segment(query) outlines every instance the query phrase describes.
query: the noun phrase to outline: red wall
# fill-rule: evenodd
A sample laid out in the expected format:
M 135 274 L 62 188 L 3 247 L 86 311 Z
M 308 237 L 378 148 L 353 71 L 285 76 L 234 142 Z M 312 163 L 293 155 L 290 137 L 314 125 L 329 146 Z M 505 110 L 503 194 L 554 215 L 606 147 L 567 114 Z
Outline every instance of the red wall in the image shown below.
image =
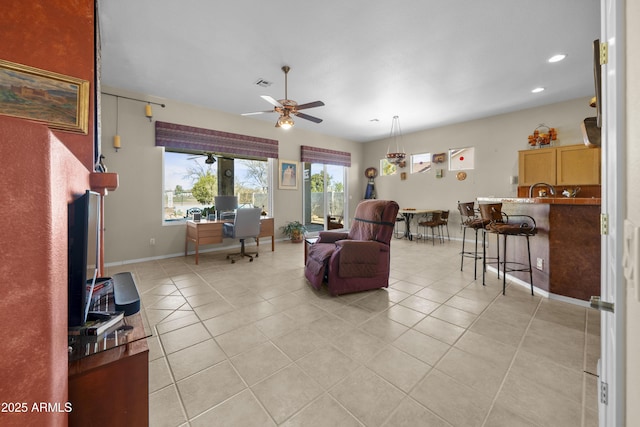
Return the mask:
M 63 407 L 68 398 L 67 317 L 67 203 L 90 187 L 89 171 L 93 169 L 94 147 L 94 0 L 37 0 L 31 1 L 9 0 L 2 3 L 0 18 L 0 59 L 84 79 L 90 82 L 89 131 L 87 135 L 61 131 L 50 132 L 45 126 L 0 115 L 0 199 L 4 210 L 0 230 L 0 398 L 3 403 L 26 403 L 26 412 L 0 412 L 0 426 L 66 426 L 68 419 Z M 33 404 L 51 404 L 49 412 L 33 411 Z
M 9 61 L 83 79 L 90 82 L 90 94 L 89 130 L 87 135 L 62 131 L 53 131 L 56 136 L 69 148 L 88 169 L 93 170 L 94 134 L 94 78 L 95 74 L 94 45 L 94 2 L 90 0 L 37 0 L 31 1 L 9 0 L 2 3 L 0 18 L 0 58 Z

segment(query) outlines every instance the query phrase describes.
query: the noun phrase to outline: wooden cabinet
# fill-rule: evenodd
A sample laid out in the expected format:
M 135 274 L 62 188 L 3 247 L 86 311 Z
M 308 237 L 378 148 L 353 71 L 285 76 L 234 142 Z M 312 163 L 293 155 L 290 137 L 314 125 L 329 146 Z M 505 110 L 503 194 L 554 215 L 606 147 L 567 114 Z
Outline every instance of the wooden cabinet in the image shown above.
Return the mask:
M 600 185 L 600 168 L 601 148 L 589 148 L 583 145 L 571 145 L 532 150 L 524 150 L 519 152 L 519 185 L 528 186 L 539 182 L 543 182 L 554 185 Z
M 556 157 L 557 153 L 554 148 L 543 148 L 545 149 L 528 150 L 519 152 L 519 185 L 531 185 L 540 182 L 545 182 L 554 185 L 556 184 Z
M 140 313 L 125 317 L 125 323 L 134 327 L 128 343 L 73 361 L 69 363 L 69 378 L 68 395 L 73 409 L 69 414 L 69 426 L 147 426 L 149 421 L 148 358 L 149 351 L 143 321 Z
M 557 147 L 556 174 L 556 185 L 598 185 L 601 181 L 600 176 L 601 148 L 588 148 L 584 146 L 575 146 Z

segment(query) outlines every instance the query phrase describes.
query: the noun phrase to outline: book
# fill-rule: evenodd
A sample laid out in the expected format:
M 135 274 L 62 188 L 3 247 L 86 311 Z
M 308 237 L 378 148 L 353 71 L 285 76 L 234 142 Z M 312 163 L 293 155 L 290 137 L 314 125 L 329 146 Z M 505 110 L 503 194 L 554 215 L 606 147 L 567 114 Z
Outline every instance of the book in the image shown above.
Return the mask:
M 86 335 L 97 336 L 101 335 L 108 331 L 111 328 L 117 325 L 124 318 L 124 312 L 89 312 L 88 319 L 97 319 L 95 320 L 91 320 L 92 324 L 86 324 Z
M 115 329 L 119 326 L 124 317 L 124 312 L 100 311 L 90 311 L 88 314 L 88 321 L 81 327 L 69 328 L 69 335 L 100 336 Z

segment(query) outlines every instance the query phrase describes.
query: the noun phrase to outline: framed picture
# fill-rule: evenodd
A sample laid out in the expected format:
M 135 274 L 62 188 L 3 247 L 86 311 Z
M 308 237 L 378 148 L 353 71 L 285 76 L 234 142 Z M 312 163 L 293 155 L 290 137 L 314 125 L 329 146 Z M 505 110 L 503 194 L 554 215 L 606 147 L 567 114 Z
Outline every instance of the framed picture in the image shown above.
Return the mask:
M 279 189 L 297 190 L 298 186 L 298 163 L 294 161 L 283 160 L 279 160 L 278 177 Z
M 6 61 L 0 60 L 0 114 L 26 119 L 43 123 L 53 129 L 82 133 L 86 134 L 88 130 L 89 102 L 89 82 L 85 80 Z

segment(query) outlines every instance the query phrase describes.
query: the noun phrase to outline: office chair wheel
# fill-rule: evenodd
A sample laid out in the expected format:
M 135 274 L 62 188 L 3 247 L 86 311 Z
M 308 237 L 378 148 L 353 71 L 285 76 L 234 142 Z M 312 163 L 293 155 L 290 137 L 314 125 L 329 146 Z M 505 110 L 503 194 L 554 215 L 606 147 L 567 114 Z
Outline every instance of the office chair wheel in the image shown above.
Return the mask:
M 229 259 L 230 257 L 230 255 L 227 255 L 226 258 Z
M 236 262 L 235 259 L 232 259 L 231 262 L 232 264 Z
M 255 256 L 256 258 L 259 257 L 259 254 L 256 254 Z
M 248 261 L 253 262 L 253 258 L 249 258 L 251 259 Z

